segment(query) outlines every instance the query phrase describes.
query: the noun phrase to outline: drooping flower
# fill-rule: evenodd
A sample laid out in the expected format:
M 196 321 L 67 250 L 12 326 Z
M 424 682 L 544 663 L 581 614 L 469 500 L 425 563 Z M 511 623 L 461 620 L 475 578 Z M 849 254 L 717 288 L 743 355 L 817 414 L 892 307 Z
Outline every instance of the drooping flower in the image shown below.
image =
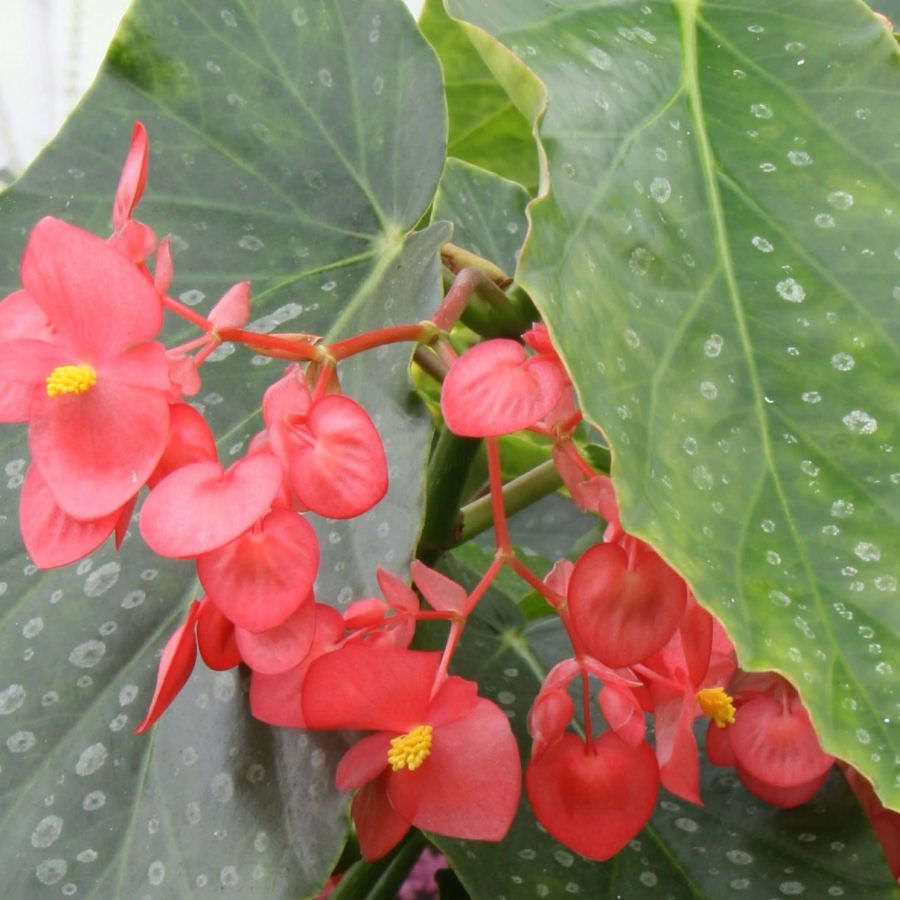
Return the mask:
M 711 722 L 707 732 L 707 751 L 713 764 L 734 766 L 740 779 L 747 789 L 769 803 L 782 808 L 792 808 L 806 802 L 814 796 L 825 781 L 834 759 L 822 749 L 807 712 L 796 690 L 782 677 L 774 673 L 745 673 L 738 671 L 729 683 L 728 692 L 733 698 L 735 710 L 732 722 L 719 729 L 715 721 Z
M 21 274 L 25 292 L 46 317 L 47 325 L 32 338 L 14 338 L 0 343 L 0 385 L 5 396 L 2 411 L 4 421 L 29 421 L 28 435 L 32 458 L 59 506 L 75 518 L 96 519 L 117 510 L 137 492 L 158 463 L 169 432 L 168 370 L 162 345 L 151 341 L 162 325 L 162 304 L 151 283 L 137 268 L 95 235 L 49 216 L 34 226 L 23 256 Z
M 457 435 L 475 437 L 498 436 L 515 432 L 535 424 L 553 409 L 567 385 L 567 380 L 558 363 L 541 355 L 529 358 L 520 342 L 501 338 L 478 343 L 457 359 L 451 367 L 442 385 L 441 406 L 447 427 Z
M 451 675 L 431 698 L 432 686 L 440 664 L 440 654 L 352 644 L 319 658 L 311 665 L 303 685 L 303 712 L 308 727 L 332 729 L 355 728 L 376 731 L 352 746 L 339 763 L 335 782 L 340 789 L 359 789 L 351 806 L 364 858 L 373 860 L 390 850 L 412 826 L 446 835 L 470 839 L 501 840 L 507 833 L 519 801 L 521 776 L 517 745 L 505 715 L 495 704 L 477 696 L 477 685 Z

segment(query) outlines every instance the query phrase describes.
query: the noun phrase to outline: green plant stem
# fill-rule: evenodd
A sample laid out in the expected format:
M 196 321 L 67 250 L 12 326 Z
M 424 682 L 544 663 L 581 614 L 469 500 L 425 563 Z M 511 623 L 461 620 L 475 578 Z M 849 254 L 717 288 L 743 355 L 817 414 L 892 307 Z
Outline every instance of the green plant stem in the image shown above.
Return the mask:
M 456 531 L 460 524 L 459 510 L 462 490 L 469 470 L 477 454 L 481 442 L 477 439 L 456 436 L 444 426 L 440 431 L 426 470 L 427 486 L 425 516 L 416 556 L 427 564 L 433 563 L 443 550 L 460 542 Z
M 361 860 L 349 868 L 331 895 L 331 900 L 395 900 L 399 889 L 427 843 L 421 832 L 412 828 L 401 843 L 388 855 L 373 862 Z
M 511 515 L 556 490 L 563 485 L 553 460 L 548 460 L 504 485 L 502 493 L 504 505 L 507 515 Z M 490 527 L 493 523 L 491 497 L 485 496 L 463 507 L 459 512 L 460 524 L 455 532 L 459 535 L 458 543 L 463 543 Z
M 512 283 L 512 279 L 496 264 L 448 241 L 441 248 L 441 259 L 444 265 L 455 274 L 466 268 L 473 268 L 478 269 L 501 288 L 505 288 Z

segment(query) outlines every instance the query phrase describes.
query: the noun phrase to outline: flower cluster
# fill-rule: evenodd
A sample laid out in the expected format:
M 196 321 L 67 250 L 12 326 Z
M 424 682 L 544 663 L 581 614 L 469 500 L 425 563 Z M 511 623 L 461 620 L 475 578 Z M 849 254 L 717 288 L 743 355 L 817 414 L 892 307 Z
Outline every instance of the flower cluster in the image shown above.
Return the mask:
M 624 530 L 611 479 L 593 468 L 578 445 L 581 419 L 570 380 L 545 327 L 538 323 L 519 340 L 488 339 L 459 353 L 448 335 L 482 274 L 464 269 L 430 322 L 380 329 L 327 346 L 313 335 L 263 335 L 244 330 L 250 311 L 249 283 L 234 284 L 205 318 L 167 295 L 173 270 L 168 241 L 132 217 L 147 180 L 148 140 L 138 122 L 115 196 L 108 241 L 58 219 L 44 218 L 32 229 L 21 264 L 22 288 L 0 301 L 0 421 L 27 423 L 32 462 L 23 487 L 19 517 L 26 548 L 38 567 L 63 566 L 90 553 L 114 533 L 120 544 L 142 488 L 149 488 L 138 518 L 142 539 L 161 556 L 193 560 L 205 595 L 194 601 L 162 651 L 154 694 L 137 732 L 150 728 L 185 685 L 199 655 L 211 669 L 250 668 L 250 711 L 262 721 L 291 728 L 368 730 L 342 757 L 335 776 L 339 788 L 355 791 L 352 812 L 363 855 L 370 860 L 387 853 L 412 826 L 454 837 L 498 841 L 508 832 L 519 805 L 522 777 L 518 747 L 505 714 L 470 681 L 451 673 L 453 656 L 471 613 L 500 571 L 508 566 L 547 600 L 571 638 L 572 654 L 548 672 L 528 716 L 532 744 L 524 784 L 534 813 L 549 833 L 587 858 L 608 859 L 642 828 L 654 809 L 660 784 L 686 800 L 701 804 L 694 720 L 708 715 L 707 749 L 712 763 L 733 766 L 748 789 L 776 806 L 792 807 L 813 797 L 834 761 L 821 747 L 796 691 L 779 675 L 741 672 L 724 628 L 698 604 L 686 582 L 647 544 Z M 365 408 L 341 391 L 338 362 L 355 353 L 403 339 L 431 347 L 442 378 L 441 414 L 453 434 L 485 439 L 496 548 L 492 562 L 471 591 L 417 560 L 410 567 L 411 582 L 383 568 L 376 572 L 381 596 L 361 598 L 342 611 L 315 597 L 321 548 L 308 516 L 350 519 L 371 509 L 388 491 L 388 466 L 380 436 Z M 503 497 L 499 438 L 525 428 L 551 440 L 554 464 L 576 505 L 605 519 L 604 540 L 539 578 L 520 560 L 510 540 Z M 210 425 L 186 399 L 198 391 L 203 360 L 226 339 L 290 362 L 262 399 L 263 429 L 227 469 L 220 463 Z M 198 338 L 168 349 L 158 340 L 166 309 L 200 328 Z M 447 623 L 443 652 L 410 650 L 417 622 L 427 619 Z M 600 683 L 596 703 L 607 727 L 595 736 L 592 684 Z M 570 687 L 580 687 L 583 712 L 578 726 Z M 646 740 L 648 713 L 654 717 L 654 746 Z

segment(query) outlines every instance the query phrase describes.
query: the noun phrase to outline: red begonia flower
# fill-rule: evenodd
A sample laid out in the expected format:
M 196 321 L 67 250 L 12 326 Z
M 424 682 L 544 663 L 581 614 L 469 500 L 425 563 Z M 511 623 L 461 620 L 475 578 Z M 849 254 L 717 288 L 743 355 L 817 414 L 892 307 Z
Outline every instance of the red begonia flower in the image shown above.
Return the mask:
M 540 356 L 528 358 L 524 349 L 517 341 L 506 339 L 493 339 L 476 344 L 454 362 L 444 380 L 441 395 L 441 407 L 447 427 L 457 435 L 475 437 L 498 436 L 515 432 L 533 425 L 552 410 L 566 385 L 566 379 L 556 363 Z
M 609 859 L 640 831 L 651 815 L 655 805 L 659 786 L 657 763 L 652 750 L 644 741 L 632 748 L 610 731 L 600 734 L 591 747 L 572 732 L 567 732 L 542 755 L 531 760 L 526 771 L 525 780 L 528 797 L 537 818 L 550 834 L 583 856 L 600 861 Z
M 333 518 L 350 518 L 361 514 L 381 500 L 388 488 L 387 462 L 380 436 L 366 411 L 354 400 L 341 394 L 328 394 L 303 411 L 306 398 L 299 384 L 288 389 L 298 402 L 294 407 L 286 403 L 287 389 L 280 390 L 276 400 L 265 406 L 271 448 L 288 470 L 292 489 L 302 504 L 318 514 Z
M 301 663 L 292 669 L 276 675 L 267 675 L 257 672 L 252 672 L 250 686 L 250 708 L 255 718 L 273 725 L 300 728 L 307 727 L 303 716 L 300 698 L 303 682 L 312 662 L 320 656 L 333 651 L 344 634 L 345 628 L 341 614 L 327 604 L 315 603 L 315 631 L 311 649 Z
M 835 759 L 822 750 L 808 715 L 795 691 L 785 684 L 785 688 L 772 695 L 760 695 L 740 705 L 733 724 L 728 727 L 729 737 L 739 768 L 754 778 L 773 786 L 786 788 L 808 783 L 818 778 L 828 771 Z
M 155 690 L 146 715 L 136 728 L 135 733 L 140 734 L 149 729 L 158 719 L 184 686 L 195 664 L 197 653 L 197 647 L 194 629 L 201 605 L 199 601 L 193 601 L 185 620 L 169 638 L 163 650 L 159 665 Z
M 462 614 L 465 608 L 468 596 L 467 591 L 456 582 L 424 564 L 418 560 L 413 560 L 410 567 L 410 571 L 414 582 L 433 609 L 453 613 Z
M 173 265 L 170 246 L 170 236 L 167 235 L 160 243 L 157 250 L 153 280 L 155 290 L 162 296 L 165 295 L 173 277 Z
M 307 597 L 295 611 L 281 624 L 262 632 L 253 632 L 240 627 L 235 627 L 235 639 L 243 660 L 252 670 L 272 675 L 284 672 L 297 666 L 308 654 L 312 646 L 316 625 L 316 605 L 311 590 Z
M 309 728 L 367 728 L 378 731 L 352 747 L 338 766 L 337 785 L 349 788 L 369 784 L 363 802 L 367 808 L 393 809 L 391 834 L 398 839 L 404 832 L 397 816 L 411 825 L 442 834 L 470 839 L 499 840 L 507 833 L 518 804 L 521 781 L 517 746 L 506 717 L 496 705 L 477 696 L 477 685 L 452 676 L 446 680 L 432 700 L 430 691 L 440 663 L 440 654 L 352 644 L 319 658 L 311 665 L 303 685 L 303 711 Z M 386 852 L 389 848 L 376 834 L 377 817 L 361 814 L 357 826 L 364 852 Z
M 305 603 L 311 602 L 311 591 L 319 563 L 319 544 L 314 530 L 301 515 L 285 509 L 275 509 L 256 525 L 223 546 L 197 557 L 198 576 L 207 594 L 235 625 L 253 632 L 265 632 L 283 623 Z
M 243 457 L 225 471 L 216 461 L 202 461 L 179 467 L 156 485 L 144 503 L 140 518 L 141 534 L 149 546 L 160 555 L 177 558 L 191 558 L 221 547 L 242 533 L 267 512 L 280 487 L 282 471 L 278 460 L 270 454 L 261 453 Z
M 75 519 L 59 507 L 37 468 L 32 465 L 27 472 L 20 497 L 19 516 L 20 528 L 26 549 L 35 565 L 43 569 L 67 565 L 89 554 L 103 543 L 116 528 L 122 516 L 123 510 L 119 509 L 97 519 L 89 520 Z M 127 512 L 130 518 L 130 507 Z
M 197 620 L 196 633 L 198 649 L 205 664 L 211 669 L 218 671 L 228 670 L 238 665 L 242 661 L 235 638 L 235 629 L 233 624 L 207 596 L 201 600 L 201 606 Z
M 597 544 L 585 551 L 576 563 L 569 584 L 567 600 L 572 622 L 589 653 L 602 663 L 612 667 L 621 667 L 636 663 L 658 650 L 669 640 L 682 616 L 686 601 L 686 586 L 680 576 L 646 545 L 639 545 L 631 567 L 628 553 L 617 545 Z
M 18 410 L 29 419 L 29 442 L 33 459 L 58 503 L 68 514 L 85 519 L 99 518 L 122 506 L 140 488 L 160 458 L 168 431 L 168 377 L 163 346 L 149 342 L 162 325 L 162 302 L 147 279 L 132 265 L 96 236 L 55 218 L 46 217 L 32 229 L 20 268 L 24 288 L 46 317 L 53 333 L 48 340 L 14 339 L 0 343 L 0 382 L 31 386 L 27 410 Z

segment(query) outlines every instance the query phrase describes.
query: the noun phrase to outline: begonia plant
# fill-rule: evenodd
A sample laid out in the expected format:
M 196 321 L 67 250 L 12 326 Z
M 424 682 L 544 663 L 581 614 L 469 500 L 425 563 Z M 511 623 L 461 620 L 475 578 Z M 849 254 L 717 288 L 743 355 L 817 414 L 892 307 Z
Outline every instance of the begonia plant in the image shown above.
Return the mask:
M 0 197 L 5 266 L 0 315 L 0 419 L 8 423 L 0 719 L 5 728 L 3 869 L 8 896 L 196 896 L 217 889 L 242 897 L 393 897 L 427 844 L 444 854 L 441 897 L 686 896 L 894 896 L 900 865 L 898 694 L 897 318 L 900 197 L 896 182 L 898 48 L 890 23 L 857 0 L 801 0 L 793 6 L 676 0 L 571 3 L 428 0 L 418 23 L 398 0 L 233 4 L 139 0 L 125 18 L 94 88 L 32 168 Z

